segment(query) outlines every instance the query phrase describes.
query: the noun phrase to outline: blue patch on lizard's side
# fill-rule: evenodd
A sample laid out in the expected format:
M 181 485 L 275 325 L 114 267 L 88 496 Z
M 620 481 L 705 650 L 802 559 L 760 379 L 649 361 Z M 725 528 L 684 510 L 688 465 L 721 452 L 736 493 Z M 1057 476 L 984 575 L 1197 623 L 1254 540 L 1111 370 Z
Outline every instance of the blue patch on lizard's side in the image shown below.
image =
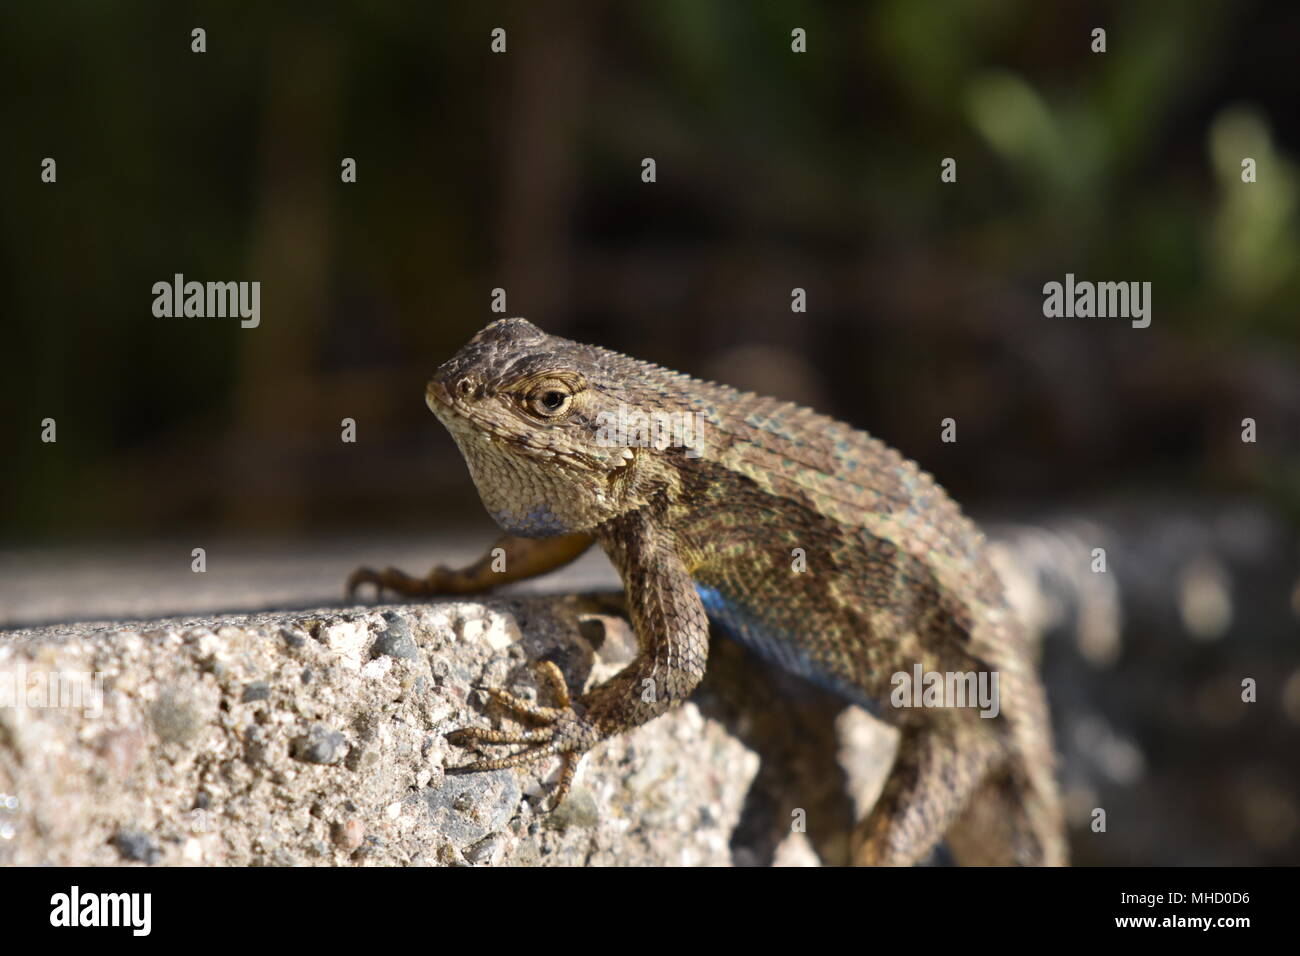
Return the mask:
M 801 648 L 795 635 L 772 627 L 710 585 L 696 583 L 695 588 L 709 617 L 731 637 L 783 670 L 805 679 L 875 713 L 879 712 L 879 704 L 865 695 L 861 689 L 823 669 Z
M 506 532 L 526 537 L 543 537 L 565 533 L 568 529 L 558 516 L 545 504 L 539 504 L 521 516 L 517 513 L 501 511 L 492 513 L 493 518 Z

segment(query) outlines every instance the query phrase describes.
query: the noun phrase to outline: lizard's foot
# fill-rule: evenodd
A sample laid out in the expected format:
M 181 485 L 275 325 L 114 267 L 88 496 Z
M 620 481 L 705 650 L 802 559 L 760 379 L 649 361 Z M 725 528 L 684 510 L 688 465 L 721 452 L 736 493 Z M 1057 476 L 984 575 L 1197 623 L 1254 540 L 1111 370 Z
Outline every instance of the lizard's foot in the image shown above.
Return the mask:
M 555 809 L 569 792 L 581 755 L 595 743 L 594 730 L 588 722 L 573 709 L 562 674 L 553 662 L 543 661 L 537 666 L 551 686 L 559 703 L 558 707 L 545 707 L 533 704 L 500 689 L 487 689 L 491 699 L 509 711 L 525 719 L 545 724 L 539 728 L 514 732 L 472 727 L 457 729 L 446 736 L 452 743 L 462 746 L 478 743 L 499 744 L 529 744 L 525 750 L 497 758 L 488 757 L 454 769 L 458 774 L 503 769 L 531 764 L 558 755 L 563 761 L 561 776 L 552 798 L 550 809 Z
M 474 562 L 462 568 L 451 568 L 441 565 L 436 566 L 423 577 L 414 577 L 392 567 L 379 571 L 366 567 L 359 568 L 350 575 L 346 584 L 347 597 L 351 599 L 362 584 L 374 585 L 378 601 L 385 589 L 405 597 L 482 594 L 505 584 L 539 575 L 574 560 L 592 544 L 592 536 L 582 532 L 540 539 L 523 538 L 507 535 L 498 539 L 493 548 Z

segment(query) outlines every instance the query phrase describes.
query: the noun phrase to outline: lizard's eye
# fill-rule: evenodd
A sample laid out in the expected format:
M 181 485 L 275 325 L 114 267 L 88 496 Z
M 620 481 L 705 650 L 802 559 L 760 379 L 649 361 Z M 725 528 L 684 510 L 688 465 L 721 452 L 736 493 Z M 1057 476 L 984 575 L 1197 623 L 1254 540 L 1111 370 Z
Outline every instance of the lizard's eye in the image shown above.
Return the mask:
M 527 400 L 527 404 L 530 410 L 541 417 L 557 417 L 567 412 L 572 400 L 572 394 L 554 385 L 549 385 L 532 393 Z

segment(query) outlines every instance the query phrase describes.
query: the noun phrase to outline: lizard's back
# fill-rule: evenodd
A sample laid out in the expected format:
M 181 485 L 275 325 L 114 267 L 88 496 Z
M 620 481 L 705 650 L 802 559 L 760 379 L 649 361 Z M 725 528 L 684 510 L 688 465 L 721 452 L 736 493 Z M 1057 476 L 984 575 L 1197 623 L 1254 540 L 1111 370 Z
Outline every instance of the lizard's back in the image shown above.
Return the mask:
M 1006 751 L 1010 781 L 1000 780 L 990 802 L 1017 803 L 971 814 L 986 831 L 992 817 L 1017 813 L 1032 817 L 1027 826 L 1038 845 L 1022 854 L 1049 862 L 1064 862 L 1048 710 L 1022 625 L 1006 602 L 1000 579 L 988 559 L 984 536 L 933 478 L 889 446 L 865 432 L 806 408 L 638 363 L 661 408 L 699 413 L 704 423 L 694 458 L 681 451 L 675 459 L 683 487 L 666 514 L 683 544 L 699 594 L 710 616 L 735 638 L 783 668 L 818 683 L 894 722 L 949 723 L 955 734 L 995 736 Z M 998 673 L 1000 716 L 987 722 L 972 709 L 915 712 L 887 706 L 894 674 L 912 675 L 917 664 L 923 673 Z

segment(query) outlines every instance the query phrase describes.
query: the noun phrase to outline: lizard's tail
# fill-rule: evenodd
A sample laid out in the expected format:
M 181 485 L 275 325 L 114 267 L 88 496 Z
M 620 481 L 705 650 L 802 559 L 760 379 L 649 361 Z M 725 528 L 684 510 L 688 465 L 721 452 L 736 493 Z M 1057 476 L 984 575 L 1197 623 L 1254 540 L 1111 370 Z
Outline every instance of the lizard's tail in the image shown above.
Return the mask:
M 948 845 L 958 865 L 1010 865 L 1061 866 L 1069 864 L 1064 821 L 1055 774 L 1055 762 L 1046 702 L 1037 680 L 1029 679 L 1020 689 L 1020 706 L 1014 715 L 1007 713 L 1009 758 L 983 782 L 947 834 Z

